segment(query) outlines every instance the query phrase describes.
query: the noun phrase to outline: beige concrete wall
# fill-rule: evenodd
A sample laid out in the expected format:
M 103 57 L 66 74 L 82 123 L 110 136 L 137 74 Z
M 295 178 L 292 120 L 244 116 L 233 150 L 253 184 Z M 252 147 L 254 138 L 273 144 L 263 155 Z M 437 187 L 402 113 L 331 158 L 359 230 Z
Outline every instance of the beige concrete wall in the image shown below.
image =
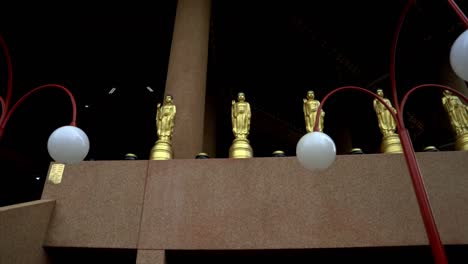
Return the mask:
M 56 201 L 50 200 L 41 200 L 8 206 L 0 207 L 0 263 L 5 264 L 42 264 L 49 263 L 48 258 L 42 246 L 52 212 Z
M 397 154 L 373 154 L 369 155 L 341 155 L 327 172 L 311 172 L 301 168 L 295 157 L 279 158 L 228 159 L 149 161 L 102 161 L 86 162 L 66 168 L 62 183 L 58 185 L 46 184 L 43 197 L 58 200 L 46 241 L 47 246 L 108 247 L 136 248 L 148 250 L 179 249 L 256 249 L 395 246 L 400 245 L 424 245 L 428 243 L 403 155 Z M 468 200 L 467 152 L 417 153 L 443 243 L 449 244 L 468 244 L 468 208 L 466 204 Z

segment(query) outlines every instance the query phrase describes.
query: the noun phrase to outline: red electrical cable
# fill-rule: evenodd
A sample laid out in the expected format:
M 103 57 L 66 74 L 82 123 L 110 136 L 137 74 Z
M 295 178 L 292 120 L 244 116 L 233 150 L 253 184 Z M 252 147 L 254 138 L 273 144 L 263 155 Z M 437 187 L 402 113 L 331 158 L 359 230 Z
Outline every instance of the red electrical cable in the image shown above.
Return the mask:
M 399 112 L 403 113 L 404 109 L 404 107 L 410 95 L 416 91 L 417 90 L 419 90 L 423 88 L 439 88 L 445 90 L 449 90 L 453 93 L 457 95 L 459 97 L 463 98 L 465 102 L 468 102 L 468 97 L 467 97 L 463 94 L 460 92 L 448 86 L 437 84 L 423 84 L 414 87 L 407 92 L 402 99 L 400 107 Z M 399 117 L 402 118 L 402 116 Z
M 76 102 L 74 97 L 72 93 L 65 87 L 61 85 L 55 84 L 47 84 L 35 88 L 24 95 L 19 99 L 7 113 L 6 115 L 0 124 L 0 140 L 3 135 L 3 132 L 5 127 L 11 116 L 21 103 L 22 103 L 30 96 L 34 93 L 41 90 L 48 88 L 57 88 L 62 90 L 65 91 L 70 98 L 72 105 L 72 110 L 73 110 L 71 126 L 76 126 L 76 117 L 77 111 Z
M 458 16 L 460 20 L 464 23 L 465 26 L 468 30 L 468 19 L 461 9 L 460 8 L 456 3 L 454 0 L 448 0 L 449 4 Z
M 394 35 L 392 42 L 390 60 L 390 76 L 391 86 L 393 97 L 393 102 L 396 109 L 400 109 L 399 104 L 397 91 L 396 78 L 395 67 L 396 69 L 396 55 L 397 45 L 399 37 L 400 32 L 405 20 L 408 13 L 415 1 L 413 0 L 409 0 L 400 15 L 397 26 L 395 30 Z M 454 0 L 448 0 L 449 4 L 458 16 L 460 20 L 464 23 L 465 26 L 468 30 L 468 19 L 466 16 Z
M 7 46 L 4 39 L 0 34 L 0 45 L 4 52 L 7 64 L 8 77 L 7 88 L 7 92 L 6 99 L 3 99 L 3 97 L 0 97 L 0 101 L 2 108 L 2 112 L 0 116 L 0 140 L 2 139 L 5 127 L 7 123 L 11 116 L 20 104 L 25 100 L 32 94 L 37 91 L 47 88 L 57 88 L 65 91 L 70 98 L 72 105 L 73 112 L 72 117 L 72 121 L 70 125 L 76 126 L 76 119 L 77 111 L 76 102 L 74 97 L 72 93 L 65 87 L 61 85 L 55 84 L 48 84 L 40 86 L 30 91 L 21 97 L 14 105 L 10 110 L 9 108 L 11 100 L 12 90 L 12 82 L 13 78 L 11 57 Z
M 407 164 L 418 203 L 430 244 L 435 263 L 440 264 L 444 264 L 448 263 L 444 248 L 442 243 L 435 223 L 425 187 L 415 155 L 410 136 L 408 131 L 405 127 L 402 114 L 404 106 L 409 95 L 415 91 L 424 87 L 437 87 L 450 90 L 463 98 L 466 102 L 466 97 L 457 91 L 446 86 L 426 84 L 414 87 L 406 93 L 400 107 L 398 101 L 395 72 L 396 51 L 399 34 L 410 8 L 413 4 L 415 0 L 409 0 L 400 16 L 394 36 L 392 45 L 390 63 L 390 77 L 394 103 L 399 112 L 397 122 L 400 129 L 399 133 Z M 468 19 L 457 5 L 454 0 L 448 0 L 450 5 L 468 29 Z
M 7 88 L 7 93 L 5 103 L 5 107 L 2 111 L 7 111 L 9 107 L 11 99 L 12 91 L 12 83 L 13 79 L 12 68 L 12 64 L 10 54 L 7 46 L 5 41 L 1 35 L 0 33 L 0 45 L 4 52 L 5 59 L 6 59 L 8 75 Z
M 423 179 L 421 176 L 420 170 L 416 159 L 410 136 L 408 130 L 405 128 L 399 132 L 402 145 L 405 155 L 405 159 L 407 163 L 413 186 L 419 206 L 430 244 L 435 263 L 439 264 L 439 263 L 443 264 L 448 263 L 444 248 L 439 235 L 433 216 Z M 458 96 L 464 99 L 465 102 L 468 102 L 468 98 L 458 91 L 448 86 L 436 84 L 423 84 L 414 87 L 405 94 L 401 102 L 399 113 L 403 112 L 407 101 L 410 95 L 411 95 L 416 91 L 425 88 L 438 88 L 444 90 L 449 90 Z M 400 114 L 398 122 L 404 124 L 403 118 L 402 114 Z
M 405 128 L 399 131 L 399 135 L 405 159 L 411 179 L 414 192 L 415 193 L 421 215 L 434 260 L 435 264 L 447 264 L 448 262 L 443 244 L 442 244 L 437 226 L 434 219 L 430 203 L 421 173 L 419 167 L 409 133 L 407 129 Z
M 345 87 L 340 87 L 335 89 L 326 95 L 322 100 L 322 101 L 317 110 L 315 122 L 314 127 L 314 131 L 319 131 L 319 123 L 321 111 L 324 104 L 328 99 L 331 96 L 338 92 L 345 90 L 351 90 L 360 91 L 370 95 L 381 102 L 387 109 L 389 109 L 390 113 L 396 121 L 397 120 L 398 120 L 397 113 L 395 113 L 385 101 L 381 97 L 370 91 L 364 88 L 356 86 L 343 86 Z M 400 124 L 396 122 L 399 130 L 400 128 Z
M 443 244 L 440 239 L 439 233 L 435 222 L 430 204 L 425 186 L 415 155 L 410 136 L 403 122 L 403 118 L 401 118 L 402 111 L 399 109 L 396 114 L 385 102 L 381 97 L 366 89 L 355 86 L 346 86 L 335 89 L 326 95 L 323 99 L 317 110 L 316 120 L 314 127 L 314 131 L 318 131 L 319 120 L 322 108 L 329 97 L 338 92 L 345 90 L 351 90 L 360 91 L 370 95 L 381 102 L 390 112 L 395 120 L 398 127 L 398 132 L 401 142 L 405 159 L 412 182 L 413 187 L 416 197 L 427 235 L 431 248 L 432 253 L 436 264 L 446 264 L 448 263 Z M 402 102 L 402 106 L 404 106 L 409 95 L 415 90 L 425 87 L 433 86 L 435 85 L 421 85 L 410 90 L 410 92 L 406 93 Z M 440 86 L 439 88 L 448 88 L 445 86 Z M 457 96 L 460 93 L 456 92 Z M 448 89 L 452 91 L 454 89 Z
M 3 120 L 5 115 L 6 115 L 6 110 L 7 112 L 5 100 L 4 101 L 3 97 L 0 96 L 0 102 L 2 113 L 1 111 L 0 120 L 0 124 L 1 124 Z
M 396 63 L 396 55 L 397 45 L 399 37 L 400 32 L 405 20 L 408 13 L 410 9 L 414 3 L 414 0 L 409 0 L 405 6 L 403 10 L 400 15 L 397 26 L 395 30 L 394 35 L 392 42 L 390 58 L 390 75 L 391 87 L 393 99 L 393 105 L 394 103 L 396 109 L 399 109 L 399 104 L 397 91 L 395 67 Z

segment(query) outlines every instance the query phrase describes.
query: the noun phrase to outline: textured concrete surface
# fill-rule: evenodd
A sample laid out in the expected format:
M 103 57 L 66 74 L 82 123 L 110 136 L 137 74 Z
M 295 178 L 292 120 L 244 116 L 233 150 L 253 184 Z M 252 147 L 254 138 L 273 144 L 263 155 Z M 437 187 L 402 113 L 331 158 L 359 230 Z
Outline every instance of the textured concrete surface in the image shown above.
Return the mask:
M 137 244 L 143 197 L 148 161 L 92 161 L 83 162 L 78 165 L 66 165 L 62 181 L 59 185 L 46 183 L 43 194 L 43 199 L 55 199 L 57 202 L 45 242 L 45 246 L 78 247 L 127 248 L 136 248 Z
M 136 264 L 164 264 L 166 263 L 164 250 L 138 250 Z
M 47 183 L 43 197 L 58 200 L 44 245 L 51 246 L 119 248 L 136 248 L 140 250 L 189 249 L 266 249 L 400 246 L 409 245 L 424 245 L 428 243 L 403 155 L 397 154 L 377 154 L 373 155 L 340 155 L 330 169 L 320 172 L 310 172 L 300 166 L 295 157 L 273 158 L 146 161 L 94 161 L 66 167 L 62 183 L 57 185 Z M 468 244 L 468 191 L 468 152 L 417 153 L 417 155 L 444 244 Z
M 50 200 L 40 200 L 8 206 L 0 207 L 0 263 L 5 264 L 31 264 L 29 263 L 41 264 L 50 263 L 42 246 L 52 212 L 56 201 Z
M 286 158 L 261 158 L 241 160 L 218 159 L 206 160 L 174 160 L 167 162 L 151 161 L 149 169 L 139 247 L 147 249 L 238 249 L 352 247 L 409 245 L 422 245 L 428 243 L 403 155 L 397 154 L 387 155 L 377 154 L 373 155 L 353 155 L 339 156 L 331 168 L 322 172 L 310 172 L 302 168 L 294 157 Z M 438 224 L 442 232 L 441 236 L 446 244 L 468 243 L 468 208 L 466 204 L 468 197 L 467 152 L 446 152 L 442 153 L 419 153 L 418 156 Z

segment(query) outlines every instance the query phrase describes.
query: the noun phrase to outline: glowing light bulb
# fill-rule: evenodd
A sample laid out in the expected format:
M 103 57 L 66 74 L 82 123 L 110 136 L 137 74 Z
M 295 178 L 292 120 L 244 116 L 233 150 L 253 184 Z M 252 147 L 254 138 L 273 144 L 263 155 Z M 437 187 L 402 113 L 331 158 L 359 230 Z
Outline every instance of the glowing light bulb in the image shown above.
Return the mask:
M 450 53 L 450 63 L 453 70 L 459 77 L 468 82 L 468 30 L 464 31 L 455 41 L 452 46 Z
M 64 126 L 55 130 L 50 136 L 48 140 L 47 146 L 49 154 L 54 160 L 61 163 L 65 163 L 70 164 L 77 163 L 81 161 L 85 158 L 88 153 L 90 145 L 89 140 L 85 132 L 79 128 L 74 126 Z
M 327 134 L 320 132 L 311 132 L 306 134 L 298 141 L 296 149 L 296 155 L 301 165 L 307 169 L 312 170 L 323 170 L 329 167 L 334 161 L 336 157 L 336 148 L 335 144 L 331 138 Z

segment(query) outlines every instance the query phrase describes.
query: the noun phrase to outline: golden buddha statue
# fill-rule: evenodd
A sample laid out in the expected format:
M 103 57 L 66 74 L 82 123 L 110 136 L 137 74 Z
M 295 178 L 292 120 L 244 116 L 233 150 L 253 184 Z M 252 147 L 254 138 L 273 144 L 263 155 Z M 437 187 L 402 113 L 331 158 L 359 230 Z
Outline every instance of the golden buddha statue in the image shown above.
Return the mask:
M 166 95 L 164 103 L 161 107 L 161 103 L 158 103 L 157 106 L 156 119 L 157 133 L 159 140 L 170 141 L 172 137 L 176 112 L 176 107 L 172 102 L 173 98 L 169 95 Z
M 245 101 L 245 94 L 241 92 L 238 95 L 238 102 L 235 102 L 235 100 L 232 100 L 231 112 L 232 128 L 233 133 L 235 138 L 239 138 L 244 139 L 248 136 L 250 128 L 250 123 L 251 115 L 250 104 Z
M 443 93 L 442 101 L 444 108 L 448 114 L 450 121 L 452 127 L 455 133 L 457 138 L 455 146 L 456 150 L 468 150 L 468 106 L 461 102 L 458 96 L 452 94 L 452 92 L 446 89 Z
M 303 98 L 303 109 L 305 120 L 306 128 L 307 132 L 312 132 L 314 129 L 318 107 L 320 106 L 320 102 L 314 98 L 314 92 L 312 91 L 308 91 L 307 94 L 307 98 Z M 323 131 L 323 126 L 325 113 L 322 109 L 320 116 L 319 125 L 319 131 Z
M 374 99 L 373 103 L 374 109 L 377 115 L 378 123 L 381 132 L 383 136 L 381 147 L 381 152 L 386 153 L 401 153 L 403 152 L 398 134 L 396 132 L 397 124 L 396 126 L 396 121 L 393 117 L 389 109 L 382 103 L 378 99 Z M 389 99 L 384 98 L 384 94 L 382 89 L 377 89 L 377 95 L 382 98 L 385 103 L 396 113 L 396 109 L 392 105 Z
M 171 95 L 166 95 L 165 99 L 163 104 L 159 103 L 157 105 L 156 117 L 156 121 L 157 133 L 158 139 L 155 144 L 151 151 L 150 160 L 165 160 L 172 159 L 171 141 L 174 130 L 176 111 L 176 107 L 173 103 L 173 99 Z
M 397 134 L 395 133 L 396 129 L 396 122 L 387 107 L 378 100 L 374 99 L 373 105 L 375 111 L 377 115 L 379 127 L 384 137 L 390 135 Z M 396 112 L 395 107 L 394 109 L 389 99 L 385 98 L 383 92 L 382 88 L 377 90 L 377 95 L 383 99 L 387 105 L 391 107 L 392 111 Z
M 235 137 L 233 142 L 229 151 L 229 158 L 249 158 L 253 156 L 253 151 L 251 147 L 247 138 L 250 128 L 251 113 L 250 104 L 245 101 L 245 94 L 241 92 L 238 95 L 238 101 L 232 100 L 231 111 L 232 130 Z

